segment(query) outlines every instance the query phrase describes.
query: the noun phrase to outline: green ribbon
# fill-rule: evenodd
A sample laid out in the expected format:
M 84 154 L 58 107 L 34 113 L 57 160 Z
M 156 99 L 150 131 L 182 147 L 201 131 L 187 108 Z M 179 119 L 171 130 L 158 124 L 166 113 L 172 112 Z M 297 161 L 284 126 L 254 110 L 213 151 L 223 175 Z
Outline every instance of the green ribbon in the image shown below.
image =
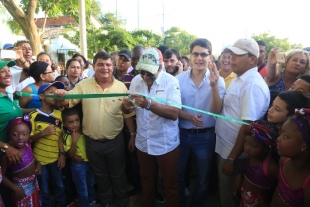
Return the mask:
M 189 109 L 195 111 L 199 112 L 216 117 L 231 121 L 246 125 L 248 125 L 250 124 L 241 120 L 239 120 L 224 116 L 210 112 L 202 110 L 188 106 L 180 104 L 176 102 L 167 100 L 160 98 L 149 96 L 142 94 L 138 94 L 141 96 L 143 96 L 147 98 L 159 101 L 164 102 L 171 105 L 180 107 Z
M 126 96 L 130 95 L 127 93 L 112 93 L 108 94 L 68 94 L 64 97 L 63 98 L 53 95 L 43 95 L 42 93 L 43 96 L 56 99 L 59 100 L 72 99 L 76 99 L 93 98 L 102 98 L 113 97 Z M 38 96 L 37 94 L 32 94 L 25 92 L 16 92 L 17 95 L 21 97 L 25 97 Z
M 249 123 L 245 122 L 244 121 L 235 119 L 221 115 L 206 111 L 195 108 L 177 103 L 178 102 L 171 101 L 164 99 L 143 94 L 139 94 L 137 95 L 143 96 L 150 99 L 166 103 L 171 105 L 189 109 L 198 112 L 206 114 L 212 116 L 235 122 L 246 125 L 249 125 Z M 114 97 L 127 96 L 131 97 L 129 93 L 109 93 L 107 94 L 67 94 L 65 97 L 61 98 L 57 96 L 53 95 L 43 95 L 43 96 L 56 99 L 58 100 L 73 99 L 95 98 L 103 98 Z M 38 96 L 37 94 L 32 94 L 25 92 L 16 92 L 17 95 L 21 97 L 25 97 Z

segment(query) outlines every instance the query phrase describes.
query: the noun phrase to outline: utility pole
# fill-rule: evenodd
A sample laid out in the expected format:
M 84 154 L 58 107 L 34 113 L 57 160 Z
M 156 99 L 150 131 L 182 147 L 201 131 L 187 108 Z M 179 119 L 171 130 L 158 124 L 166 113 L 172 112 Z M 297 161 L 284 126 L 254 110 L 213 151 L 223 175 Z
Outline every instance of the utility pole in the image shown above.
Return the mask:
M 79 24 L 80 32 L 80 46 L 81 54 L 87 59 L 88 59 L 87 48 L 86 31 L 86 21 L 85 4 L 85 0 L 79 0 L 79 7 L 80 17 L 79 15 L 80 20 Z
M 116 0 L 116 15 L 115 13 L 117 21 L 118 19 L 118 11 L 117 10 L 118 10 L 117 6 L 118 8 L 117 0 Z
M 163 11 L 162 15 L 163 21 L 162 26 L 161 30 L 162 28 L 162 45 L 164 45 L 164 38 L 165 40 L 164 31 L 165 31 L 164 26 L 164 14 L 165 16 L 164 7 L 164 3 L 163 5 Z
M 137 0 L 137 25 L 138 25 L 137 29 L 139 30 L 139 0 Z

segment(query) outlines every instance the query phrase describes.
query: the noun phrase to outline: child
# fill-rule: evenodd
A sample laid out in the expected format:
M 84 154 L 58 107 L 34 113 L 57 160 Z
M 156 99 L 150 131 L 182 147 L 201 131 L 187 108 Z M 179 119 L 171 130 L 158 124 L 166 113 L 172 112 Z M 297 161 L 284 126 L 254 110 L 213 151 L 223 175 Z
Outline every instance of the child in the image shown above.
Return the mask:
M 297 111 L 296 115 L 286 121 L 283 125 L 281 135 L 279 136 L 277 145 L 278 153 L 281 156 L 279 164 L 278 185 L 274 193 L 272 204 L 273 207 L 284 206 L 288 206 L 301 207 L 310 206 L 310 186 L 308 185 L 310 180 L 310 108 L 298 110 Z
M 64 84 L 65 88 L 63 88 L 67 91 L 69 91 L 73 88 L 72 87 L 68 78 L 66 77 L 68 76 L 63 76 L 62 75 L 58 76 L 55 80 L 56 81 L 62 82 Z
M 310 74 L 304 74 L 300 76 L 299 79 L 295 81 L 289 90 L 290 91 L 298 91 L 302 93 L 310 93 Z
M 23 117 L 18 117 L 14 119 L 9 122 L 7 127 L 8 135 L 10 139 L 10 145 L 19 150 L 22 155 L 22 163 L 16 164 L 10 163 L 5 153 L 1 159 L 1 164 L 3 171 L 3 184 L 5 185 L 13 191 L 13 206 L 23 207 L 21 206 L 37 207 L 41 206 L 39 195 L 39 189 L 36 176 L 41 173 L 41 167 L 40 163 L 35 160 L 33 155 L 29 138 L 31 130 L 31 125 L 30 120 L 28 114 Z M 13 181 L 10 181 L 5 175 L 8 167 L 13 175 Z
M 243 178 L 241 192 L 241 198 L 240 207 L 250 207 L 258 205 L 269 204 L 271 200 L 271 196 L 276 183 L 276 179 L 278 170 L 277 163 L 272 157 L 271 150 L 276 147 L 276 140 L 278 133 L 277 127 L 273 124 L 266 121 L 261 120 L 250 123 L 250 124 L 246 129 L 246 133 L 244 141 L 244 150 L 247 157 L 248 157 Z M 234 184 L 234 192 L 236 195 L 236 189 L 238 189 L 240 185 L 239 185 L 242 175 L 238 174 Z
M 85 140 L 80 127 L 80 119 L 79 114 L 77 110 L 73 108 L 67 108 L 62 113 L 62 118 L 65 130 L 63 130 L 62 135 L 62 139 L 65 151 L 67 151 L 68 157 L 72 158 L 71 167 L 72 177 L 76 187 L 79 199 L 79 207 L 87 207 L 91 204 L 95 204 L 94 177 L 87 159 L 85 145 Z
M 62 169 L 65 164 L 65 153 L 63 150 L 63 145 L 59 145 L 59 138 L 61 134 L 62 126 L 61 111 L 54 109 L 57 100 L 44 95 L 53 95 L 56 89 L 64 89 L 63 83 L 59 82 L 53 82 L 55 83 L 43 84 L 40 86 L 38 91 L 39 97 L 42 102 L 42 106 L 29 114 L 31 117 L 31 122 L 33 127 L 30 138 L 34 142 L 33 149 L 35 158 L 42 164 L 42 175 L 38 177 L 38 179 L 42 197 L 42 203 L 44 207 L 52 206 L 49 189 L 49 183 L 52 183 L 55 196 L 55 201 L 57 206 L 65 206 L 65 189 L 62 178 Z
M 278 94 L 278 96 L 276 97 L 268 111 L 267 120 L 270 122 L 278 125 L 281 130 L 281 128 L 283 123 L 291 116 L 295 114 L 295 108 L 304 108 L 308 107 L 309 103 L 309 102 L 308 98 L 304 96 L 301 92 L 293 91 L 286 91 Z

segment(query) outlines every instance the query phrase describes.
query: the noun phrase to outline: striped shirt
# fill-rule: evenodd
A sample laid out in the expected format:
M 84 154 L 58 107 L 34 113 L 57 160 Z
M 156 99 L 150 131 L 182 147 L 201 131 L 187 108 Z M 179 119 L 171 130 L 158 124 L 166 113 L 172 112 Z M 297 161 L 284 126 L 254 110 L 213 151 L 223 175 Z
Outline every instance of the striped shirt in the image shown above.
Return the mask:
M 41 165 L 45 165 L 50 164 L 58 160 L 59 154 L 58 140 L 61 134 L 62 128 L 62 126 L 61 111 L 57 110 L 53 109 L 55 110 L 50 114 L 47 114 L 38 109 L 37 110 L 30 113 L 31 120 L 32 126 L 32 130 L 31 135 L 33 135 L 37 134 L 41 132 L 46 128 L 51 125 L 54 125 L 56 128 L 56 134 L 43 137 L 37 140 L 34 144 L 33 151 L 35 159 L 39 161 Z
M 121 80 L 117 75 L 116 71 L 116 67 L 115 69 L 114 67 L 113 74 L 116 80 L 118 80 L 124 83 L 128 90 L 129 90 L 130 85 L 132 80 L 135 76 L 135 69 L 131 66 L 132 67 L 128 68 L 127 72 Z

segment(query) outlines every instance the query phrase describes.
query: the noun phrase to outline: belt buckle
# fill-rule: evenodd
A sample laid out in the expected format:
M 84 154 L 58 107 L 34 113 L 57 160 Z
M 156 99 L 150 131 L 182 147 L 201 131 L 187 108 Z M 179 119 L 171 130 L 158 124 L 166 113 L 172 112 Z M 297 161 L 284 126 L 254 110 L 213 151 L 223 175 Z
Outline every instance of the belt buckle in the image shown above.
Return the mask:
M 97 140 L 100 142 L 107 142 L 109 140 L 106 138 L 102 139 Z
M 193 128 L 190 130 L 190 133 L 194 134 L 198 132 L 198 130 Z

